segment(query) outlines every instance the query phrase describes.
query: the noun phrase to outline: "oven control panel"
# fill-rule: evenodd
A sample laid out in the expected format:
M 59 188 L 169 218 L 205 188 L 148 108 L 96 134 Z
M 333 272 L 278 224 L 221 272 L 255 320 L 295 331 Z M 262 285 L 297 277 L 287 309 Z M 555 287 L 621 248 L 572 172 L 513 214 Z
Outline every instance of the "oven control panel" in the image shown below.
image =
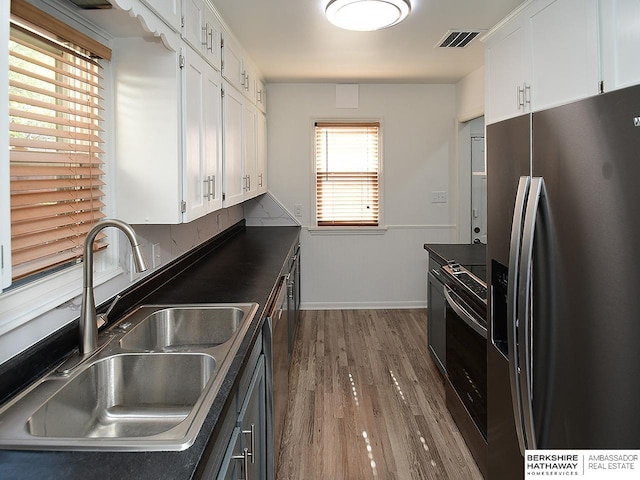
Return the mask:
M 458 283 L 462 285 L 467 290 L 486 304 L 487 298 L 487 284 L 481 280 L 456 262 L 451 262 L 444 266 L 443 265 L 443 270 Z

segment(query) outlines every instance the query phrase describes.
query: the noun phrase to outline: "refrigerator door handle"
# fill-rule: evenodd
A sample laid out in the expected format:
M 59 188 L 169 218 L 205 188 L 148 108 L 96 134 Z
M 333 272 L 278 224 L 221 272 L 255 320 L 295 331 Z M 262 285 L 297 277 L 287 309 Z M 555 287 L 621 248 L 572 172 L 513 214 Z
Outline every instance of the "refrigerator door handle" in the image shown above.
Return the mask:
M 518 271 L 520 260 L 520 253 L 523 223 L 525 211 L 525 203 L 530 187 L 531 178 L 527 176 L 520 177 L 517 191 L 511 232 L 508 280 L 507 319 L 507 333 L 509 374 L 512 404 L 518 441 L 521 453 L 525 455 L 525 445 L 523 416 L 521 396 L 520 375 L 517 333 L 518 316 L 517 311 L 518 299 L 517 295 L 519 278 Z
M 520 378 L 520 392 L 522 404 L 523 421 L 525 429 L 526 449 L 537 449 L 537 441 L 533 416 L 532 394 L 531 393 L 533 380 L 532 373 L 532 364 L 531 331 L 532 327 L 531 308 L 532 273 L 533 259 L 533 247 L 536 230 L 536 224 L 541 200 L 545 195 L 544 178 L 535 176 L 532 180 L 527 204 L 522 245 L 522 253 L 520 263 L 518 287 L 518 311 L 520 315 L 520 324 L 518 331 Z

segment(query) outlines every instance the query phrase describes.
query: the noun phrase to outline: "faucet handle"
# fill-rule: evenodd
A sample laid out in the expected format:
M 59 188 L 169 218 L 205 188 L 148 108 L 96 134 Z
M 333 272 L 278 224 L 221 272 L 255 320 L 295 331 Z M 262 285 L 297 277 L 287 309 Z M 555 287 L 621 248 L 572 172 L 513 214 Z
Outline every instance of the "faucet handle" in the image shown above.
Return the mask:
M 104 313 L 97 315 L 97 327 L 100 328 L 108 323 L 108 316 L 115 306 L 118 301 L 122 298 L 120 294 L 117 294 L 112 302 Z

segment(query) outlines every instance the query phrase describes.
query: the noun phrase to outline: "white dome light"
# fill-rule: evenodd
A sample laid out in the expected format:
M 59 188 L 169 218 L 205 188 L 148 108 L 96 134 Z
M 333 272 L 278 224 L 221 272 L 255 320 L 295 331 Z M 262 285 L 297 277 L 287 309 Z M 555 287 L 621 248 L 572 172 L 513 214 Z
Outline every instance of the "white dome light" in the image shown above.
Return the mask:
M 331 0 L 326 8 L 326 15 L 328 20 L 333 24 L 344 29 L 358 31 L 372 31 L 392 26 L 402 21 L 410 13 L 410 5 L 408 0 Z

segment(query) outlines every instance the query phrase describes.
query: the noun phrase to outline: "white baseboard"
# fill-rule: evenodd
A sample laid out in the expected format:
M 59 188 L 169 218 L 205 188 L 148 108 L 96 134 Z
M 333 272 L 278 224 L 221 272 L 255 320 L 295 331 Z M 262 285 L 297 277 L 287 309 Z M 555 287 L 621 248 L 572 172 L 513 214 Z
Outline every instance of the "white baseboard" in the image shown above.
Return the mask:
M 378 302 L 305 302 L 301 303 L 301 310 L 356 310 L 379 309 L 413 309 L 426 308 L 426 301 L 422 300 L 416 301 L 404 301 L 400 302 L 396 301 Z

